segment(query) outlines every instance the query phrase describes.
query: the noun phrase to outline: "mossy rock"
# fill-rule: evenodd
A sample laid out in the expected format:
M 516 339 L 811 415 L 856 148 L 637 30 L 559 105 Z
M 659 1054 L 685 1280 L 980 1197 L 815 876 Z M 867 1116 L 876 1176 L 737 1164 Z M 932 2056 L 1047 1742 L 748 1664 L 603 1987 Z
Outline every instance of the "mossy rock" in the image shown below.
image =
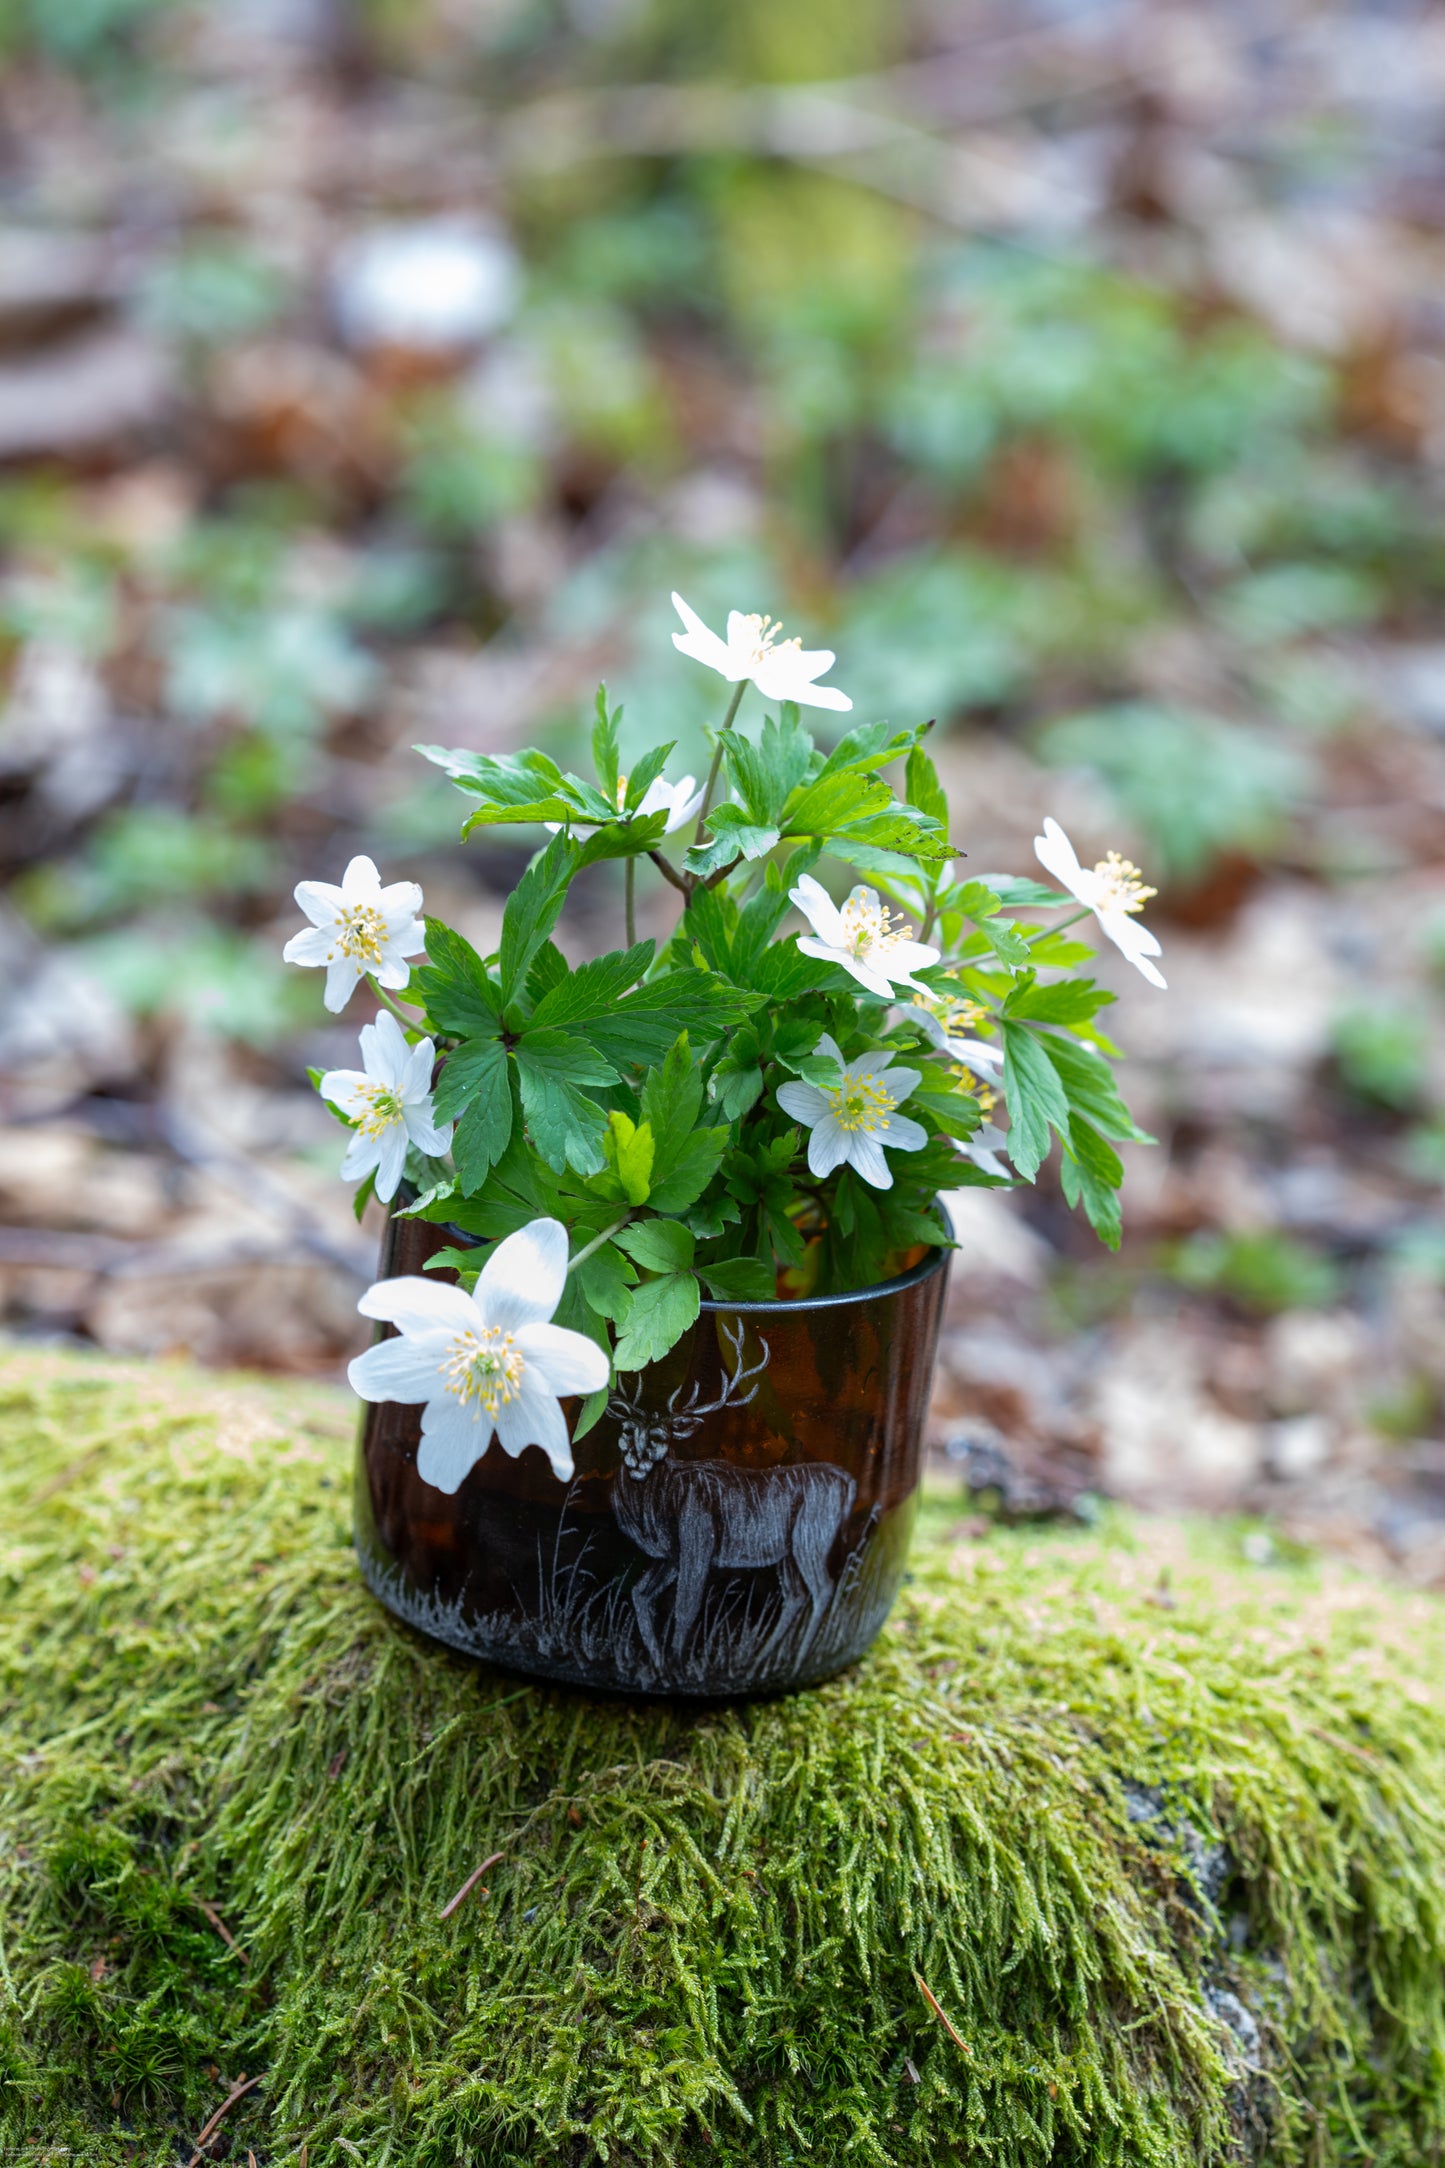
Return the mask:
M 349 1405 L 340 1393 L 33 1351 L 6 1352 L 0 1388 L 0 2137 L 32 2162 L 175 2164 L 243 2074 L 261 2079 L 222 2119 L 207 2157 L 314 2168 L 535 2168 L 542 2163 L 1107 2163 L 1438 2161 L 1445 2128 L 1445 1643 L 1439 1606 L 1301 1561 L 1266 1571 L 1227 1563 L 1223 1537 L 1149 1525 L 951 1540 L 943 1511 L 875 1654 L 824 1689 L 732 1710 L 598 1701 L 477 1668 L 392 1621 L 363 1590 L 349 1551 Z M 505 1856 L 445 1921 L 442 1908 L 485 1855 Z

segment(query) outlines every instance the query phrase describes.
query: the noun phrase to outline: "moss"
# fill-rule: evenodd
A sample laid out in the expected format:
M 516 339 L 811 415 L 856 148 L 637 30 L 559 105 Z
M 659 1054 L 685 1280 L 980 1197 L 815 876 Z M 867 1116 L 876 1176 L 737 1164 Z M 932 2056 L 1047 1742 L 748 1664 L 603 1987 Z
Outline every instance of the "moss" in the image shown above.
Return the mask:
M 11 1351 L 0 1394 L 0 2137 L 39 2160 L 171 2165 L 243 2073 L 263 2076 L 220 2126 L 218 2156 L 323 2168 L 532 2168 L 535 2163 L 1197 2163 L 1267 2148 L 1271 2162 L 1438 2160 L 1445 2120 L 1445 1634 L 1437 1607 L 1314 1567 L 1236 1571 L 1220 1538 L 1158 1526 L 949 1542 L 943 1512 L 874 1657 L 816 1693 L 723 1711 L 592 1701 L 476 1668 L 390 1621 L 362 1589 L 348 1550 L 349 1407 L 339 1394 Z M 439 1912 L 483 1856 L 506 1856 L 446 1922 Z

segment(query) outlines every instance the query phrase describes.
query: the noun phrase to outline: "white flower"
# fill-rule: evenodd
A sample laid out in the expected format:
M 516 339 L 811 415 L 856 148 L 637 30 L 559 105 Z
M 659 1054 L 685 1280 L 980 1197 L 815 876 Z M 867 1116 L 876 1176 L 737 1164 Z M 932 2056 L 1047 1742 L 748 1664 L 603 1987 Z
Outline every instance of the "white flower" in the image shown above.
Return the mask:
M 836 659 L 832 650 L 804 651 L 798 638 L 781 641 L 778 621 L 755 614 L 729 612 L 726 641 L 711 631 L 676 591 L 670 597 L 687 630 L 672 636 L 676 649 L 716 671 L 731 683 L 752 681 L 765 698 L 840 711 L 851 710 L 852 700 L 836 689 L 817 685 L 814 681 L 831 669 Z
M 984 1174 L 1003 1180 L 1012 1180 L 1010 1170 L 998 1155 L 1007 1147 L 1007 1134 L 991 1124 L 985 1124 L 967 1140 L 953 1139 L 955 1148 Z
M 1145 885 L 1136 867 L 1112 851 L 1092 869 L 1082 867 L 1066 834 L 1051 816 L 1044 821 L 1044 835 L 1035 838 L 1036 855 L 1045 868 L 1094 914 L 1102 931 L 1152 984 L 1165 989 L 1167 982 L 1150 959 L 1162 953 L 1159 940 L 1133 917 L 1157 891 Z
M 357 983 L 370 973 L 384 989 L 400 989 L 407 984 L 411 970 L 404 958 L 425 948 L 425 931 L 420 919 L 423 891 L 412 881 L 382 887 L 375 863 L 367 856 L 357 856 L 348 863 L 341 886 L 304 880 L 295 888 L 295 899 L 313 924 L 285 943 L 284 960 L 306 966 L 327 966 L 325 1004 L 334 1014 L 342 1011 Z
M 936 1048 L 948 1054 L 951 1060 L 975 1071 L 979 1069 L 1002 1071 L 1005 1056 L 1002 1045 L 974 1037 L 959 1036 L 954 1028 L 960 1019 L 968 1020 L 967 1011 L 977 1005 L 939 1003 L 932 1005 L 922 999 L 902 1011 L 904 1019 L 922 1030 Z
M 840 910 L 813 876 L 804 874 L 789 896 L 810 922 L 816 936 L 798 936 L 798 946 L 804 953 L 838 963 L 872 994 L 886 1000 L 900 984 L 925 994 L 930 992 L 910 975 L 913 970 L 938 963 L 941 951 L 911 939 L 912 927 L 891 928 L 892 913 L 872 888 L 856 885 Z
M 662 811 L 668 815 L 663 833 L 668 836 L 691 822 L 701 810 L 704 792 L 696 787 L 696 778 L 690 774 L 676 784 L 670 784 L 660 775 L 649 785 L 637 807 L 630 813 L 621 813 L 625 822 L 639 821 Z M 596 829 L 601 823 L 585 818 L 577 818 L 567 825 L 578 831 Z M 617 789 L 619 811 L 623 810 L 628 778 L 620 777 Z M 563 823 L 549 822 L 544 825 L 552 833 L 558 833 Z
M 400 1182 L 409 1142 L 428 1155 L 439 1155 L 449 1150 L 453 1126 L 436 1123 L 430 1088 L 435 1049 L 430 1038 L 410 1047 L 399 1024 L 389 1012 L 383 1011 L 359 1033 L 364 1070 L 336 1070 L 324 1074 L 319 1092 L 357 1125 L 341 1167 L 342 1179 L 357 1180 L 376 1169 L 376 1196 L 389 1203 Z
M 920 1082 L 920 1071 L 893 1067 L 893 1054 L 872 1051 L 844 1065 L 842 1085 L 829 1088 L 792 1080 L 779 1088 L 776 1098 L 785 1111 L 809 1128 L 808 1165 L 815 1177 L 826 1177 L 846 1162 L 875 1188 L 891 1188 L 892 1176 L 884 1156 L 884 1147 L 910 1151 L 924 1147 L 928 1132 L 918 1123 L 894 1112 Z M 818 1041 L 817 1051 L 842 1062 L 840 1050 L 829 1034 Z
M 374 1284 L 357 1304 L 361 1314 L 396 1325 L 400 1336 L 383 1340 L 352 1361 L 347 1372 L 354 1390 L 366 1400 L 424 1404 L 417 1467 L 424 1481 L 447 1494 L 454 1493 L 496 1436 L 514 1459 L 530 1444 L 544 1449 L 559 1480 L 569 1480 L 575 1469 L 560 1396 L 593 1393 L 607 1384 L 611 1372 L 606 1354 L 587 1336 L 549 1323 L 563 1293 L 569 1256 L 566 1229 L 554 1218 L 539 1218 L 498 1243 L 483 1267 L 474 1293 L 432 1278 L 403 1277 Z

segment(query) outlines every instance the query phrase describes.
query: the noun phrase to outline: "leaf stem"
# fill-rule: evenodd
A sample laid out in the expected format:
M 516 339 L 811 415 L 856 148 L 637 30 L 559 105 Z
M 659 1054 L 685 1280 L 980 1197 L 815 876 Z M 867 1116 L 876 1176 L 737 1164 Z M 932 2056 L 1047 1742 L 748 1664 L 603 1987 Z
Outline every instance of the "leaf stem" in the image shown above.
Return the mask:
M 721 764 L 725 736 L 731 730 L 749 680 L 743 678 L 736 686 L 717 737 L 694 838 L 694 845 L 701 845 L 704 828 Z
M 567 1269 L 568 1275 L 576 1267 L 585 1261 L 605 1244 L 629 1222 L 631 1215 L 630 1208 L 607 1228 L 597 1235 L 580 1251 L 570 1258 Z
M 624 889 L 625 925 L 626 943 L 629 949 L 636 945 L 636 911 L 635 906 L 636 860 L 634 855 L 629 855 L 625 861 Z
M 418 1019 L 405 1013 L 380 985 L 372 974 L 366 973 L 366 982 L 377 1000 L 404 1026 L 409 1030 L 418 1028 Z
M 662 855 L 659 850 L 651 849 L 646 853 L 654 864 L 672 886 L 686 896 L 690 893 L 687 882 Z
M 1092 915 L 1091 909 L 1086 906 L 1078 909 L 1051 927 L 1034 928 L 1026 938 L 1030 941 L 1041 939 L 1047 934 L 1058 933 Z

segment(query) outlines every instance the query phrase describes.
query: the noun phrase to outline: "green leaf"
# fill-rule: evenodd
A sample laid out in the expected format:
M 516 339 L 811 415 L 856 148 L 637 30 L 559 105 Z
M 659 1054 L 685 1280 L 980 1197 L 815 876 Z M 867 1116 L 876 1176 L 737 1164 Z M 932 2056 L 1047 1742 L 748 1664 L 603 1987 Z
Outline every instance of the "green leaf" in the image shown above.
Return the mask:
M 625 803 L 626 811 L 635 812 L 652 783 L 662 772 L 675 745 L 675 740 L 652 748 L 640 759 L 629 775 Z
M 602 795 L 615 804 L 619 777 L 618 735 L 622 709 L 609 712 L 605 685 L 599 684 L 595 699 L 595 718 L 591 742 L 594 762 Z
M 655 1152 L 654 1136 L 649 1124 L 644 1121 L 639 1127 L 624 1111 L 614 1110 L 608 1116 L 608 1128 L 604 1143 L 607 1161 L 630 1205 L 639 1206 L 647 1201 L 650 1191 Z
M 719 977 L 693 969 L 671 970 L 639 987 L 611 1006 L 609 1012 L 581 1026 L 591 1043 L 620 1070 L 634 1065 L 656 1066 L 683 1032 L 704 1045 L 721 1036 L 730 1026 L 744 1022 L 749 1004 Z
M 582 964 L 549 989 L 534 1012 L 527 1029 L 584 1025 L 597 1017 L 610 1014 L 624 995 L 642 979 L 653 959 L 655 944 L 648 939 L 625 951 L 616 951 Z
M 618 1234 L 615 1244 L 636 1263 L 648 1271 L 662 1273 L 685 1271 L 692 1266 L 695 1246 L 693 1234 L 676 1219 L 650 1218 L 633 1223 Z
M 692 845 L 685 851 L 683 863 L 685 870 L 703 880 L 735 863 L 741 849 L 735 837 L 724 832 L 705 843 Z
M 691 1272 L 675 1272 L 637 1287 L 626 1329 L 618 1339 L 613 1358 L 616 1371 L 639 1371 L 665 1354 L 697 1320 L 701 1299 L 698 1281 Z
M 766 856 L 779 842 L 779 829 L 774 825 L 761 824 L 752 819 L 742 807 L 726 803 L 713 809 L 707 817 L 707 826 L 713 837 L 727 839 L 735 852 L 750 860 Z M 694 852 L 687 853 L 689 870 L 697 870 L 690 865 Z
M 1065 1191 L 1071 1205 L 1081 1198 L 1091 1225 L 1108 1248 L 1115 1250 L 1119 1247 L 1122 1225 L 1118 1191 L 1123 1179 L 1123 1164 L 1110 1145 L 1079 1115 L 1070 1119 L 1068 1138 L 1071 1157 L 1066 1157 L 1063 1170 Z M 1070 1176 L 1076 1177 L 1078 1196 L 1068 1195 L 1075 1185 Z
M 526 981 L 526 994 L 533 1003 L 540 1002 L 552 989 L 565 981 L 571 973 L 571 967 L 566 958 L 552 941 L 546 940 L 538 951 L 527 974 Z
M 1050 1148 L 1050 1125 L 1062 1132 L 1067 1131 L 1069 1110 L 1064 1090 L 1044 1048 L 1040 1035 L 1024 1025 L 1003 1023 L 1006 1052 L 1003 1086 L 1010 1116 L 1009 1153 L 1015 1167 L 1025 1179 L 1033 1180 Z
M 575 1271 L 585 1298 L 595 1312 L 620 1326 L 625 1324 L 631 1309 L 636 1273 L 631 1263 L 611 1242 L 589 1256 Z
M 1155 1140 L 1135 1124 L 1121 1097 L 1107 1061 L 1075 1040 L 1055 1033 L 1039 1034 L 1039 1041 L 1058 1076 L 1071 1109 L 1082 1116 L 1105 1137 L 1151 1143 Z
M 604 1412 L 611 1394 L 611 1383 L 606 1384 L 583 1402 L 572 1431 L 573 1445 L 590 1432 Z
M 1033 984 L 1015 988 L 1005 1003 L 1004 1014 L 1009 1017 L 1067 1025 L 1086 1023 L 1103 1007 L 1114 1002 L 1117 996 L 1087 980 L 1072 980 L 1051 984 Z
M 565 834 L 557 834 L 526 870 L 504 908 L 500 945 L 499 966 L 504 1002 L 514 1001 L 522 989 L 532 960 L 555 926 L 577 858 L 577 848 Z
M 363 1221 L 366 1209 L 374 1194 L 377 1169 L 373 1169 L 358 1185 L 352 1199 L 352 1207 L 358 1225 Z
M 435 1252 L 423 1262 L 423 1272 L 454 1272 L 461 1284 L 470 1291 L 478 1278 L 484 1259 L 476 1248 L 463 1249 L 449 1245 Z
M 1032 962 L 1032 955 L 1027 940 L 1017 931 L 1013 922 L 1000 916 L 991 915 L 980 920 L 980 931 L 988 946 L 999 959 L 1012 969 L 1028 968 Z
M 979 878 L 981 883 L 997 897 L 995 908 L 1003 907 L 1012 910 L 1059 906 L 1074 901 L 1070 896 L 1030 878 L 1004 875 L 986 875 Z M 966 903 L 962 908 L 974 915 Z
M 905 772 L 905 787 L 908 800 L 921 811 L 936 820 L 946 830 L 949 817 L 948 801 L 931 758 L 919 747 L 915 746 L 908 754 Z
M 524 1113 L 536 1147 L 546 1163 L 558 1173 L 569 1165 L 585 1177 L 600 1173 L 605 1163 L 603 1141 L 608 1122 L 604 1110 L 578 1087 L 587 1084 L 609 1084 L 615 1081 L 615 1071 L 585 1040 L 559 1030 L 529 1032 L 515 1047 Z
M 701 1196 L 716 1172 L 729 1140 L 729 1132 L 724 1126 L 693 1131 L 685 1141 L 667 1174 L 655 1182 L 649 1200 L 655 1211 L 671 1213 L 685 1211 Z
M 699 1265 L 698 1270 L 711 1296 L 717 1300 L 768 1301 L 776 1299 L 778 1293 L 775 1268 L 761 1259 L 740 1257 Z
M 701 1109 L 703 1084 L 700 1068 L 692 1059 L 687 1032 L 681 1033 L 661 1066 L 650 1071 L 640 1095 L 641 1113 L 655 1140 L 654 1168 L 658 1178 L 664 1178 L 675 1165 Z
M 407 992 L 425 1006 L 428 1019 L 444 1035 L 470 1039 L 495 1036 L 500 1031 L 501 993 L 476 951 L 458 934 L 433 918 L 426 922 L 428 963 L 412 969 Z
M 438 1118 L 457 1120 L 451 1152 L 465 1191 L 475 1193 L 506 1149 L 512 1133 L 514 1108 L 505 1047 L 499 1039 L 468 1042 L 446 1059 L 436 1091 Z

